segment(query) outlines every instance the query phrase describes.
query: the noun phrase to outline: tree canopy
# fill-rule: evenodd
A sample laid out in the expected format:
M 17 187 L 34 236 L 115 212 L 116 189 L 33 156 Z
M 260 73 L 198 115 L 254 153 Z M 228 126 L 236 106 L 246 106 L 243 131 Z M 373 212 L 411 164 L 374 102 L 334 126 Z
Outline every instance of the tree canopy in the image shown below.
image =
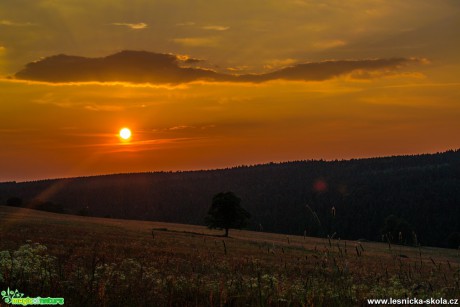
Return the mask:
M 241 199 L 236 196 L 233 192 L 228 192 L 224 193 L 222 192 L 215 195 L 212 200 L 212 204 L 209 210 L 205 221 L 209 228 L 214 229 L 214 228 L 221 229 L 225 229 L 225 236 L 228 237 L 228 232 L 230 228 L 239 229 L 245 226 L 248 220 L 251 216 L 245 209 L 240 206 Z

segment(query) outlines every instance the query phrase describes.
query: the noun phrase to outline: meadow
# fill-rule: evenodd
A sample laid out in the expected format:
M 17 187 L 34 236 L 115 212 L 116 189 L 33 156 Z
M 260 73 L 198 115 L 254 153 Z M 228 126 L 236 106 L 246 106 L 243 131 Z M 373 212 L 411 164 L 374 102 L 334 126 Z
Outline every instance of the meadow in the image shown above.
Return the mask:
M 0 206 L 0 290 L 16 289 L 30 297 L 64 297 L 66 306 L 346 306 L 367 305 L 367 298 L 460 298 L 460 250 L 359 241 L 339 240 L 339 234 L 331 238 L 317 238 L 238 230 L 230 230 L 230 238 L 222 237 L 223 232 L 192 225 L 85 217 L 51 213 L 21 208 Z M 0 305 L 7 306 L 2 300 Z

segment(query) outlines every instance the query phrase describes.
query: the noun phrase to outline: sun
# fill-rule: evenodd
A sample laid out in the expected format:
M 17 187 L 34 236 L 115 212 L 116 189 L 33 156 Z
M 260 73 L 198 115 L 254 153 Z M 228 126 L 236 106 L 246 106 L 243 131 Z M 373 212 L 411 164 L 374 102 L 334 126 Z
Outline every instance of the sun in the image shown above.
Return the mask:
M 122 128 L 119 132 L 119 137 L 123 140 L 129 140 L 131 138 L 132 134 L 130 129 L 125 127 L 126 128 Z

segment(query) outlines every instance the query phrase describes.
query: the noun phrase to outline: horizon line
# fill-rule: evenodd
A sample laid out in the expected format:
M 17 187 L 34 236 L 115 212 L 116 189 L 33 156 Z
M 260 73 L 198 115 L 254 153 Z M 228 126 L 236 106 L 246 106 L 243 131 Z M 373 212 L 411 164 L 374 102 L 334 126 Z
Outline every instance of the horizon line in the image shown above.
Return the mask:
M 264 162 L 253 164 L 243 164 L 225 167 L 210 168 L 204 169 L 169 170 L 136 171 L 132 172 L 107 173 L 105 174 L 91 174 L 85 175 L 64 177 L 46 178 L 30 180 L 12 180 L 0 181 L 0 184 L 17 184 L 37 182 L 48 181 L 68 180 L 73 179 L 78 179 L 96 177 L 98 177 L 128 175 L 157 174 L 170 174 L 202 172 L 219 171 L 232 170 L 241 168 L 265 166 L 268 165 L 276 165 L 293 163 L 304 162 L 323 162 L 327 163 L 334 162 L 348 162 L 358 160 L 381 159 L 390 158 L 435 155 L 460 152 L 460 147 L 453 149 L 449 149 L 442 151 L 408 154 L 397 154 L 382 156 L 373 156 L 356 158 L 328 159 L 313 159 L 293 160 Z

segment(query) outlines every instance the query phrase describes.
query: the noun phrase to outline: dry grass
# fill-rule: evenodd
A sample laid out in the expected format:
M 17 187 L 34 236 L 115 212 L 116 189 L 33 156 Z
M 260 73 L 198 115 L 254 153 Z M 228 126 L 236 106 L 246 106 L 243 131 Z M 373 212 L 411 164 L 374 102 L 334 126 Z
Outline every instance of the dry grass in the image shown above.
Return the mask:
M 365 304 L 367 298 L 443 297 L 457 299 L 460 295 L 460 258 L 457 250 L 395 246 L 379 243 L 333 240 L 255 232 L 230 230 L 230 238 L 219 237 L 222 233 L 199 226 L 72 216 L 48 213 L 32 210 L 0 207 L 0 289 L 8 287 L 17 289 L 29 296 L 65 297 L 66 305 L 76 306 L 268 306 L 355 305 Z

